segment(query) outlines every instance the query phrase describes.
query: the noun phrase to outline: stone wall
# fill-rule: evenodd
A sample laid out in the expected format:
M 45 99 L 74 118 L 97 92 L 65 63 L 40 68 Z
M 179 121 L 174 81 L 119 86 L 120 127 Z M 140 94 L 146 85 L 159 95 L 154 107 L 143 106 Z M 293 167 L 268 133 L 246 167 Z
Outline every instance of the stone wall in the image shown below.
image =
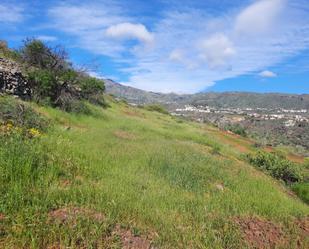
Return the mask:
M 10 60 L 3 58 L 0 57 L 0 92 L 17 96 L 23 99 L 29 99 L 31 96 L 31 89 L 27 80 L 22 73 L 18 64 Z

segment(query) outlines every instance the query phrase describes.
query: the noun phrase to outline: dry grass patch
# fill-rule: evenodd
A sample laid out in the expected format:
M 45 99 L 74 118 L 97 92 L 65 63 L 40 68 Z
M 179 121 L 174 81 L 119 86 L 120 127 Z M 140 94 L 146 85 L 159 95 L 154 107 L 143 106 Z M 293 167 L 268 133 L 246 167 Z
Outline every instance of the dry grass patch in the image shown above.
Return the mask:
M 118 138 L 123 139 L 132 140 L 137 138 L 136 135 L 133 134 L 129 132 L 121 130 L 117 130 L 113 132 L 114 136 L 116 136 Z
M 145 115 L 144 114 L 137 111 L 138 110 L 133 110 L 127 109 L 123 111 L 123 115 L 124 114 L 127 116 L 134 117 L 145 118 Z
M 67 223 L 72 224 L 76 224 L 78 218 L 81 218 L 93 220 L 98 222 L 102 222 L 105 220 L 105 216 L 101 213 L 90 209 L 77 207 L 66 207 L 62 208 L 53 210 L 48 213 L 48 218 L 50 222 L 54 223 L 58 223 L 62 224 Z

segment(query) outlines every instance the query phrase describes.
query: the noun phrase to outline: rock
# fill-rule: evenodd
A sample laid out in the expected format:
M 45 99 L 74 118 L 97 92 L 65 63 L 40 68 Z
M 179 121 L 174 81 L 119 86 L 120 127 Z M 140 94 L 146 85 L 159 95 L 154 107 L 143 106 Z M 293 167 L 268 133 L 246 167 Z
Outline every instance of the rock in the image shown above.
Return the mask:
M 28 82 L 26 78 L 23 74 L 18 65 L 18 64 L 10 60 L 3 58 L 0 57 L 0 92 L 17 96 L 23 99 L 27 99 L 31 98 L 32 92 Z
M 218 190 L 223 191 L 224 190 L 224 186 L 221 184 L 216 184 L 215 186 Z

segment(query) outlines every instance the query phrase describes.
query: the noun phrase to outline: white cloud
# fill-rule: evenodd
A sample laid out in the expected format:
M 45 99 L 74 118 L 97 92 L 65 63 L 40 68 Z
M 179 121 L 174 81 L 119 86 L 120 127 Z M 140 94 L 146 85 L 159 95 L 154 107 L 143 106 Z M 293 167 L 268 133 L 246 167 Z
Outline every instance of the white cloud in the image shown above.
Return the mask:
M 181 12 L 169 12 L 156 26 L 154 30 L 156 37 L 156 45 L 151 52 L 136 59 L 134 66 L 126 70 L 131 76 L 126 84 L 152 91 L 177 92 L 194 92 L 205 89 L 218 81 L 256 72 L 275 65 L 309 47 L 309 18 L 302 12 L 301 8 L 297 8 L 290 2 L 275 0 L 269 0 L 269 4 L 263 1 L 256 1 L 246 8 L 236 12 L 228 13 L 222 17 L 212 17 L 196 10 Z M 257 17 L 256 10 L 262 11 L 259 16 L 267 15 L 266 22 L 257 26 L 248 16 L 248 12 Z M 251 25 L 245 26 L 246 21 Z
M 133 18 L 123 13 L 124 9 L 116 3 L 105 0 L 107 1 L 104 5 L 104 0 L 99 3 L 101 4 L 96 3 L 79 5 L 63 4 L 57 5 L 51 8 L 48 12 L 53 21 L 52 26 L 57 29 L 65 32 L 76 37 L 79 43 L 79 46 L 96 54 L 106 55 L 111 57 L 121 59 L 121 54 L 128 51 L 134 54 L 138 53 L 138 50 L 143 48 L 136 45 L 129 47 L 125 44 L 125 39 L 136 39 L 141 42 L 147 44 L 153 42 L 153 34 L 148 31 L 146 27 L 142 24 L 135 22 Z
M 178 49 L 174 49 L 171 53 L 170 52 L 169 59 L 173 61 L 183 62 L 184 60 L 184 56 L 183 51 L 182 51 Z
M 306 8 L 307 0 L 257 0 L 243 8 L 227 10 L 220 16 L 213 16 L 208 11 L 191 8 L 176 9 L 182 6 L 170 10 L 166 10 L 153 20 L 151 20 L 151 34 L 147 29 L 143 19 L 137 19 L 136 15 L 130 16 L 130 10 L 112 1 L 103 0 L 98 4 L 71 5 L 67 3 L 53 6 L 48 12 L 53 21 L 53 27 L 76 38 L 76 46 L 86 49 L 96 54 L 109 56 L 119 65 L 118 70 L 128 75 L 128 81 L 123 83 L 147 90 L 169 92 L 194 92 L 205 89 L 218 81 L 239 76 L 239 75 L 256 73 L 283 62 L 287 59 L 298 54 L 303 50 L 309 48 L 309 16 Z M 134 43 L 126 42 L 126 39 L 136 39 L 142 43 L 138 46 Z M 149 47 L 144 45 L 154 40 Z M 239 1 L 235 1 L 236 6 Z
M 277 74 L 271 71 L 267 70 L 261 72 L 260 71 L 259 76 L 266 78 L 272 78 L 277 77 Z
M 235 31 L 241 35 L 259 35 L 265 32 L 272 31 L 273 25 L 282 12 L 285 5 L 286 0 L 261 0 L 256 2 L 249 6 L 239 13 L 236 19 L 235 26 Z
M 107 78 L 105 77 L 100 73 L 93 71 L 88 71 L 87 73 L 92 77 L 100 79 L 102 79 Z
M 233 45 L 229 38 L 223 34 L 219 33 L 217 33 L 206 39 L 201 42 L 200 48 L 201 52 L 200 57 L 206 61 L 210 68 L 221 67 L 219 66 L 224 66 L 230 58 L 236 54 L 236 50 L 235 50 Z
M 54 36 L 40 35 L 36 37 L 38 39 L 42 41 L 46 41 L 47 42 L 52 41 L 56 41 L 58 38 Z
M 113 25 L 109 27 L 106 31 L 106 35 L 113 38 L 130 39 L 137 39 L 143 42 L 152 42 L 154 38 L 152 34 L 147 30 L 145 26 L 141 24 L 125 23 L 121 23 L 119 24 Z
M 22 8 L 18 6 L 10 5 L 0 4 L 0 24 L 1 22 L 8 23 L 17 23 L 23 21 L 24 17 L 23 12 L 23 8 Z

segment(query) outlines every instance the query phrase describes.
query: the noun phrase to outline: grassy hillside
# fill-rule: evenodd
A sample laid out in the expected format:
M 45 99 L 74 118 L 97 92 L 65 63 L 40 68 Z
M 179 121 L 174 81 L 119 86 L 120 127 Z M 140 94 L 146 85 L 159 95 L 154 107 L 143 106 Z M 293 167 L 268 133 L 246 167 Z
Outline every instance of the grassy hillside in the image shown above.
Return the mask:
M 0 165 L 0 248 L 150 248 L 150 244 L 155 248 L 244 248 L 249 247 L 308 248 L 308 223 L 309 207 L 299 199 L 283 184 L 251 166 L 244 159 L 243 154 L 257 150 L 251 142 L 222 132 L 213 127 L 184 121 L 156 112 L 128 106 L 124 103 L 108 98 L 109 108 L 90 106 L 91 115 L 70 114 L 50 107 L 40 107 L 32 103 L 23 104 L 35 109 L 50 126 L 45 130 L 40 130 L 41 124 L 32 123 L 27 127 L 22 123 L 5 123 L 1 126 Z M 28 119 L 29 115 L 22 118 Z

